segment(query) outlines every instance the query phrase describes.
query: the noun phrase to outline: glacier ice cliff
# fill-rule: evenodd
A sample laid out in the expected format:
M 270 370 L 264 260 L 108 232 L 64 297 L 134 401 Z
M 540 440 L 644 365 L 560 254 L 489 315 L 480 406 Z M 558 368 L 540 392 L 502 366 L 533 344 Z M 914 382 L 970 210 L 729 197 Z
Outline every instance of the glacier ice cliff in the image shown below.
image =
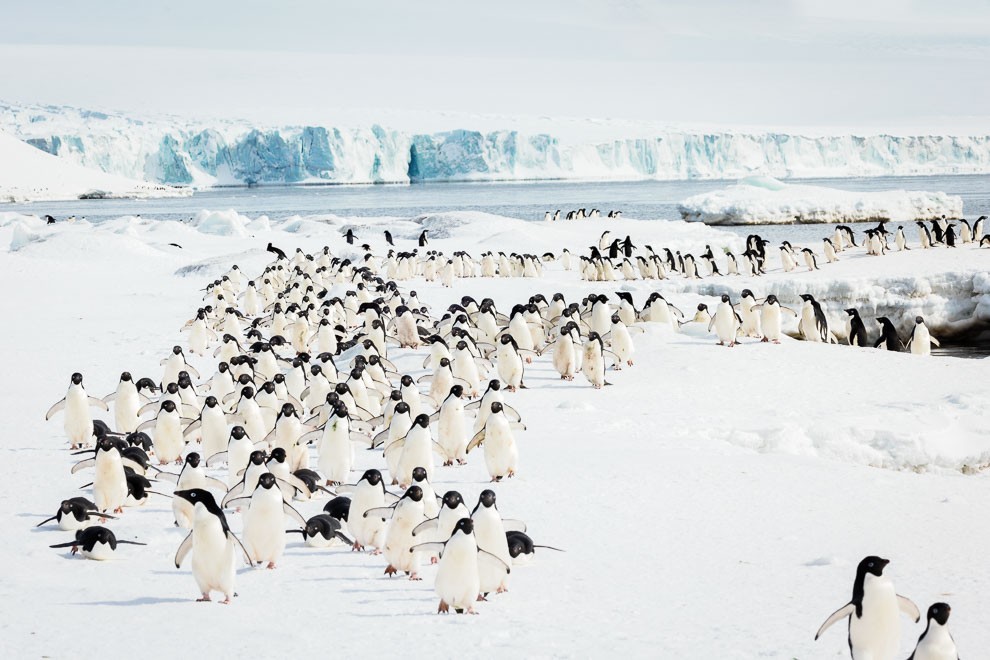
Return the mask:
M 559 179 L 668 180 L 701 179 L 733 179 L 756 175 L 784 178 L 909 175 L 977 174 L 990 172 L 990 135 L 974 136 L 922 135 L 853 135 L 809 136 L 779 133 L 667 132 L 649 138 L 617 139 L 595 143 L 566 143 L 552 135 L 506 130 L 486 132 L 459 130 L 416 135 L 373 125 L 367 128 L 347 129 L 324 126 L 257 126 L 235 121 L 197 122 L 176 118 L 140 119 L 121 114 L 95 112 L 62 106 L 0 104 L 0 127 L 41 150 L 105 172 L 164 183 L 198 186 L 291 183 L 399 183 L 426 181 Z

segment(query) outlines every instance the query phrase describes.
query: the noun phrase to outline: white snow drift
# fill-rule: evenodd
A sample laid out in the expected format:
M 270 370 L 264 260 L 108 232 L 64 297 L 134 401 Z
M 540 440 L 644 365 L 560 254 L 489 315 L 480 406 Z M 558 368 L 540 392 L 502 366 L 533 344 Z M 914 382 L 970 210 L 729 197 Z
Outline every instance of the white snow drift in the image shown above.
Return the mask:
M 681 202 L 678 208 L 681 215 L 685 220 L 717 224 L 743 225 L 748 224 L 843 223 L 885 220 L 903 222 L 944 217 L 961 217 L 963 204 L 961 198 L 941 192 L 907 191 L 903 190 L 879 192 L 852 192 L 817 186 L 784 183 L 770 177 L 749 177 L 725 189 L 693 196 Z

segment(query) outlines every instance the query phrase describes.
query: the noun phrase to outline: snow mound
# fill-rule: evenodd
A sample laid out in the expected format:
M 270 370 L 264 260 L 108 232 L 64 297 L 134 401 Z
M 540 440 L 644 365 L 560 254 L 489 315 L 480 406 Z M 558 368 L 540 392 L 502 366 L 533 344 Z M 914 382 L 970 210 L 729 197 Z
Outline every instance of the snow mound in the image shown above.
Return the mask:
M 690 197 L 679 204 L 678 209 L 684 220 L 716 224 L 744 225 L 749 224 L 840 223 L 887 220 L 904 222 L 938 218 L 942 216 L 961 217 L 963 208 L 962 198 L 939 192 L 912 191 L 858 192 L 845 191 L 819 186 L 786 184 L 770 177 L 750 177 L 725 189 Z
M 189 195 L 191 191 L 162 184 L 149 183 L 88 168 L 41 151 L 14 137 L 0 131 L 0 202 L 20 202 L 42 200 L 67 200 L 89 198 L 130 197 L 168 197 Z
M 14 226 L 10 246 L 10 251 L 13 252 L 21 249 L 31 243 L 41 240 L 40 236 L 30 231 L 28 227 L 23 222 L 19 222 Z
M 239 214 L 234 209 L 223 211 L 201 211 L 194 217 L 194 224 L 200 232 L 208 234 L 244 238 L 249 236 L 248 227 L 252 222 L 250 218 Z

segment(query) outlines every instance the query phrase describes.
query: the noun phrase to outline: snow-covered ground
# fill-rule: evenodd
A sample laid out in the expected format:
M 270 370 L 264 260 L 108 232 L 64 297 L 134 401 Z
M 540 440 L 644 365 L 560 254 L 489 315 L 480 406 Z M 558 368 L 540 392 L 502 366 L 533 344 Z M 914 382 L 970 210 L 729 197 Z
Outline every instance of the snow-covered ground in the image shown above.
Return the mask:
M 898 222 L 961 217 L 963 206 L 961 198 L 940 192 L 909 191 L 853 192 L 812 185 L 788 184 L 769 177 L 749 177 L 725 189 L 690 197 L 679 204 L 678 209 L 683 219 L 711 224 L 727 224 L 734 225 L 757 224 L 844 223 L 884 220 Z
M 842 625 L 813 642 L 814 631 L 833 610 L 848 601 L 856 563 L 868 553 L 887 557 L 897 589 L 924 609 L 937 599 L 952 603 L 950 626 L 965 658 L 990 645 L 982 614 L 990 610 L 990 578 L 982 568 L 990 536 L 981 523 L 990 494 L 987 360 L 916 356 L 790 340 L 776 346 L 745 339 L 737 348 L 723 348 L 697 323 L 676 331 L 650 323 L 638 336 L 635 366 L 607 375 L 613 386 L 596 391 L 580 378 L 563 383 L 543 356 L 526 373 L 527 390 L 507 396 L 529 429 L 518 432 L 520 474 L 496 486 L 502 515 L 525 520 L 535 541 L 566 549 L 565 554 L 539 550 L 532 564 L 513 569 L 509 592 L 480 605 L 480 617 L 437 617 L 430 568 L 419 583 L 384 577 L 382 558 L 339 549 L 314 551 L 292 541 L 277 571 L 240 569 L 237 598 L 231 607 L 195 604 L 196 587 L 188 568 L 176 571 L 171 560 L 185 532 L 172 527 L 171 501 L 160 497 L 108 524 L 121 537 L 149 544 L 119 548 L 119 562 L 88 562 L 49 548 L 72 534 L 34 526 L 89 480 L 88 472 L 73 475 L 60 420 L 42 421 L 47 407 L 64 395 L 70 373 L 81 370 L 89 393 L 102 396 L 114 390 L 121 370 L 157 379 L 169 347 L 185 341 L 178 328 L 195 313 L 204 286 L 236 263 L 250 275 L 270 261 L 265 244 L 360 257 L 340 235 L 348 227 L 383 253 L 382 229 L 389 228 L 403 249 L 427 226 L 433 250 L 585 251 L 606 228 L 639 244 L 699 254 L 706 244 L 740 250 L 738 237 L 702 225 L 628 220 L 549 224 L 466 213 L 407 219 L 294 218 L 278 223 L 228 212 L 203 212 L 192 225 L 124 217 L 107 223 L 45 226 L 27 218 L 0 214 L 0 269 L 8 314 L 2 347 L 5 426 L 0 445 L 6 460 L 3 494 L 10 517 L 0 559 L 8 569 L 0 587 L 4 647 L 10 657 L 115 656 L 140 650 L 142 657 L 198 656 L 219 648 L 223 654 L 312 654 L 315 647 L 343 655 L 392 654 L 428 658 L 469 656 L 751 658 L 846 657 Z M 464 295 L 493 297 L 502 311 L 536 293 L 563 293 L 570 302 L 592 292 L 632 291 L 638 305 L 655 289 L 687 313 L 719 293 L 749 287 L 760 296 L 776 292 L 787 305 L 805 289 L 865 303 L 885 278 L 902 280 L 920 301 L 953 294 L 987 311 L 989 251 L 971 245 L 870 257 L 851 251 L 816 273 L 774 271 L 760 279 L 743 278 L 589 283 L 552 262 L 540 278 L 459 280 L 451 290 L 418 279 L 401 284 L 437 311 Z M 436 490 L 457 488 L 472 505 L 488 480 L 481 457 L 472 453 L 467 467 L 439 469 Z M 419 372 L 424 352 L 392 349 L 390 356 L 403 371 Z M 924 627 L 903 621 L 902 650 L 905 658 Z M 380 455 L 359 451 L 357 471 L 381 465 Z M 980 295 L 959 289 L 967 277 L 984 279 Z M 305 516 L 319 512 L 324 501 L 296 504 Z M 951 282 L 937 292 L 923 282 Z M 239 533 L 242 516 L 229 515 Z
M 0 203 L 47 200 L 67 200 L 76 199 L 85 194 L 100 194 L 107 197 L 168 197 L 192 194 L 190 191 L 159 183 L 153 183 L 108 173 L 97 169 L 92 169 L 41 151 L 0 130 Z

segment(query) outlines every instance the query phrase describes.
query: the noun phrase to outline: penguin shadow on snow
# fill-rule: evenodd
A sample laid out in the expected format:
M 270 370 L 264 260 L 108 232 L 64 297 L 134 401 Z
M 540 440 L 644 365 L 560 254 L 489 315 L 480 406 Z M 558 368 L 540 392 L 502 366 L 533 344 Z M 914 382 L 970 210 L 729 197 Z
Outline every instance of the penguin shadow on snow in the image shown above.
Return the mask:
M 103 601 L 81 602 L 75 603 L 76 605 L 89 606 L 103 606 L 126 607 L 142 605 L 157 605 L 175 603 L 190 603 L 189 598 L 176 598 L 138 597 L 133 599 L 118 601 Z

